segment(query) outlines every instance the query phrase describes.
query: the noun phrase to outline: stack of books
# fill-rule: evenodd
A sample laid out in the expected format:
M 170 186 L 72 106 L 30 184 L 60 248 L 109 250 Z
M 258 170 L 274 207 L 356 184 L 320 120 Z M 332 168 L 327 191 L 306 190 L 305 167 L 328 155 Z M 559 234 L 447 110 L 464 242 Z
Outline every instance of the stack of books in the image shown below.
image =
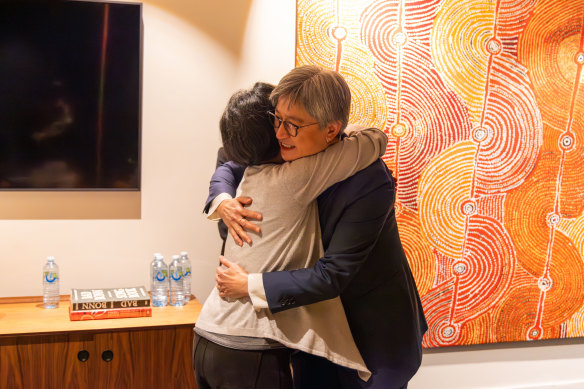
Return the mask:
M 150 317 L 152 314 L 151 301 L 148 293 L 142 285 L 138 287 L 98 289 L 72 289 L 69 315 L 71 321 L 88 320 L 125 318 L 138 317 Z

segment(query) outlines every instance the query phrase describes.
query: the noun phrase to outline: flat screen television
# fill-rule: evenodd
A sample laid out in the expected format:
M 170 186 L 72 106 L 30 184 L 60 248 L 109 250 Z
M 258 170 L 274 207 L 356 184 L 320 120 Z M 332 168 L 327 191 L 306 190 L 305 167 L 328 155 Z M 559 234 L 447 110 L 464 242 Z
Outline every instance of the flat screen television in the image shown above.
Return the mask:
M 0 1 L 0 190 L 140 190 L 141 79 L 142 37 L 142 6 L 138 3 L 79 1 Z

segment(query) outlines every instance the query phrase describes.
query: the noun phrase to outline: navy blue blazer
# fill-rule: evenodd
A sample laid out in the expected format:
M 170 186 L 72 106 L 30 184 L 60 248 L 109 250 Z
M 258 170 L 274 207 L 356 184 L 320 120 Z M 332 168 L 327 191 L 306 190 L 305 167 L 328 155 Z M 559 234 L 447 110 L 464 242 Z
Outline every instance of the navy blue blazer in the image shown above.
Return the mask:
M 228 228 L 222 220 L 218 220 L 218 226 L 219 234 L 222 241 L 221 255 L 225 254 L 224 253 L 225 246 L 228 233 Z M 228 160 L 223 148 L 222 146 L 218 151 L 216 166 L 216 168 L 228 162 Z
M 378 160 L 368 167 L 349 178 L 332 186 L 318 197 L 319 215 L 325 254 L 312 268 L 264 273 L 263 280 L 269 307 L 275 313 L 284 310 L 332 298 L 340 295 L 355 342 L 373 375 L 365 387 L 385 387 L 384 382 L 391 382 L 399 387 L 407 383 L 420 366 L 422 355 L 421 342 L 427 326 L 417 288 L 399 238 L 394 206 L 396 190 L 393 177 L 382 160 Z M 243 173 L 244 169 L 230 162 L 218 168 L 213 177 L 206 209 L 217 195 L 224 192 L 233 195 Z

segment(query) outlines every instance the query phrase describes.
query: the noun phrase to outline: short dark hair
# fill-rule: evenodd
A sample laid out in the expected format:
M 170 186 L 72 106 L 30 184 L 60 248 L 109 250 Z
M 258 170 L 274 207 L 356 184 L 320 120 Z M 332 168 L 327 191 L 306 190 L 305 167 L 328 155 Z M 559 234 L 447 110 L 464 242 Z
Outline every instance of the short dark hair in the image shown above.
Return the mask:
M 220 120 L 220 129 L 224 151 L 230 160 L 244 166 L 255 165 L 266 162 L 276 157 L 280 150 L 279 143 L 276 137 L 273 120 L 269 117 L 268 113 L 274 110 L 269 97 L 275 86 L 261 82 L 256 82 L 252 88 L 238 91 L 231 96 Z

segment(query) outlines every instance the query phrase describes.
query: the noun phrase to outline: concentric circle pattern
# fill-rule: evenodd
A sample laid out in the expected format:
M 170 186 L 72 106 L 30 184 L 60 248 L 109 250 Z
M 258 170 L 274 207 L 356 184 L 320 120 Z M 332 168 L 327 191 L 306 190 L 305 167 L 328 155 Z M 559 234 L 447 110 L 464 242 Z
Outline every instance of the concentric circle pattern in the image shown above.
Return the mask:
M 458 293 L 454 302 L 456 306 L 454 320 L 461 323 L 466 319 L 472 319 L 487 312 L 489 308 L 508 292 L 514 272 L 516 261 L 512 243 L 506 231 L 499 222 L 488 217 L 482 216 L 472 216 L 468 222 L 468 230 L 466 238 L 465 251 L 462 257 L 468 265 L 466 271 L 455 278 L 458 285 Z
M 568 337 L 584 337 L 584 306 L 579 311 L 575 313 L 569 321 L 568 319 Z
M 538 2 L 537 8 L 529 24 L 525 27 L 518 46 L 518 58 L 529 70 L 534 93 L 538 101 L 538 107 L 545 123 L 558 131 L 564 130 L 570 117 L 570 106 L 575 103 L 582 114 L 584 106 L 584 100 L 582 93 L 574 102 L 573 98 L 574 84 L 577 79 L 579 69 L 573 58 L 580 50 L 583 24 L 582 7 L 582 1 L 553 1 L 545 0 Z
M 484 110 L 482 123 L 490 132 L 490 137 L 482 144 L 477 161 L 476 178 L 477 194 L 502 193 L 520 185 L 534 168 L 542 142 L 542 123 L 534 96 L 529 87 L 529 79 L 525 76 L 527 72 L 515 61 L 505 57 L 498 57 L 493 60 L 488 86 L 489 91 L 485 98 L 487 103 Z
M 407 123 L 408 127 L 407 137 L 390 137 L 390 144 L 385 158 L 395 161 L 395 171 L 403 189 L 398 194 L 400 202 L 411 209 L 417 209 L 416 191 L 417 182 L 424 168 L 436 155 L 456 142 L 469 138 L 471 127 L 467 110 L 456 96 L 441 79 L 433 63 L 429 48 L 430 35 L 432 31 L 432 20 L 440 5 L 438 1 L 419 2 L 413 6 L 395 1 L 373 1 L 363 12 L 361 18 L 362 23 L 361 34 L 363 43 L 367 45 L 375 60 L 375 67 L 371 70 L 381 82 L 388 100 L 388 134 L 395 123 Z M 403 31 L 407 36 L 407 43 L 402 46 L 394 45 L 391 38 L 395 31 Z
M 418 215 L 413 211 L 405 208 L 397 218 L 398 226 L 403 247 L 410 264 L 419 293 L 423 295 L 431 288 L 435 280 L 436 266 L 427 259 L 432 257 L 432 246 L 422 237 Z
M 371 73 L 363 72 L 362 68 L 371 68 L 375 65 L 372 57 L 360 40 L 359 9 L 366 1 L 355 1 L 343 6 L 341 15 L 337 18 L 337 13 L 334 7 L 323 7 L 316 2 L 298 2 L 298 14 L 311 15 L 305 18 L 297 17 L 297 47 L 318 47 L 322 48 L 316 56 L 308 50 L 297 50 L 296 59 L 296 65 L 316 64 L 325 68 L 336 69 L 341 73 L 351 86 L 352 100 L 350 122 L 385 129 L 387 121 L 386 97 L 380 80 Z M 334 27 L 341 27 L 345 30 L 347 35 L 342 41 L 342 50 L 340 56 L 336 55 L 338 51 L 338 42 L 333 35 Z
M 461 206 L 463 202 L 470 198 L 474 158 L 476 153 L 476 146 L 471 142 L 467 141 L 460 143 L 444 152 L 427 166 L 419 180 L 419 190 L 418 197 L 420 214 L 425 216 L 421 219 L 421 227 L 427 240 L 438 251 L 455 258 L 460 257 L 463 253 L 466 218 L 462 211 Z
M 396 214 L 402 242 L 420 292 L 429 327 L 423 346 L 429 347 L 584 336 L 584 175 L 581 168 L 584 158 L 584 0 L 420 0 L 297 0 L 297 64 L 314 63 L 340 72 L 349 82 L 353 98 L 351 121 L 383 128 L 390 138 L 384 160 L 398 180 Z

